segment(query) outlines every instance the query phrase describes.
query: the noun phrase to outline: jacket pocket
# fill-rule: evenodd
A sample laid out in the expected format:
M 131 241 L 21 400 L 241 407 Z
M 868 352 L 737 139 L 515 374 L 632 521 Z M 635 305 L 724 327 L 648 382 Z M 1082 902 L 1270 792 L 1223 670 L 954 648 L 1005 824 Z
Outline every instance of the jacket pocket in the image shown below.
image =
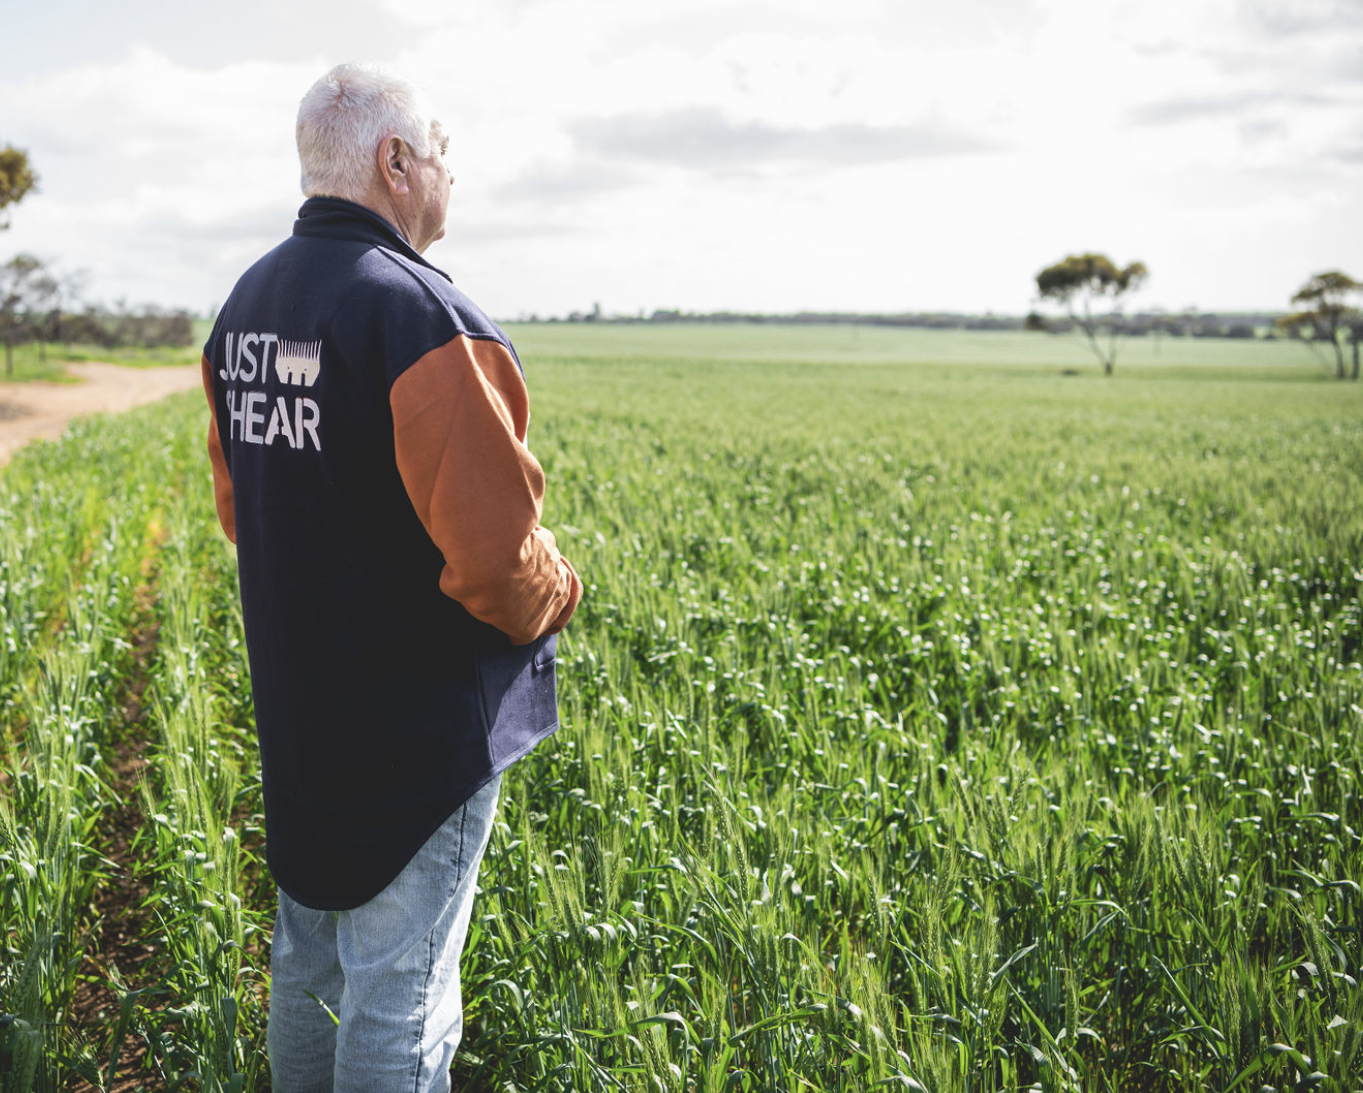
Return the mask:
M 557 726 L 556 676 L 556 635 L 548 635 L 526 646 L 511 646 L 479 652 L 476 659 L 479 693 L 488 734 L 489 753 L 495 768 L 529 750 L 537 740 Z

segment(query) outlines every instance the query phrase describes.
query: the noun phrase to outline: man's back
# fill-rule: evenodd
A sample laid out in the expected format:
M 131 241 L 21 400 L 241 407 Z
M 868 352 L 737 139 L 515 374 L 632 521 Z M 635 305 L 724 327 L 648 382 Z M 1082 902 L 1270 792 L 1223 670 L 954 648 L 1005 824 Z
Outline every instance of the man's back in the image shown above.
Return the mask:
M 462 438 L 424 424 L 405 431 L 399 421 L 466 412 L 430 394 L 458 370 L 460 391 L 474 386 L 523 443 L 525 422 L 514 421 L 520 370 L 503 332 L 375 215 L 349 202 L 313 198 L 291 237 L 245 273 L 223 309 L 205 351 L 224 463 L 230 476 L 234 525 L 265 779 L 270 863 L 279 884 L 302 903 L 319 907 L 352 906 L 378 891 L 463 799 L 556 727 L 552 635 L 521 646 L 441 590 L 448 559 L 417 511 L 423 495 L 451 487 L 442 475 L 485 476 L 486 444 L 441 461 Z M 470 503 L 460 513 L 476 526 L 489 517 Z
M 292 237 L 248 270 L 227 300 L 204 350 L 202 378 L 212 411 L 207 437 L 219 519 L 237 551 L 261 756 L 269 865 L 280 890 L 272 943 L 268 1038 L 273 1088 L 280 1093 L 448 1093 L 450 1065 L 463 1033 L 459 965 L 505 769 L 556 728 L 555 639 L 581 600 L 582 583 L 541 521 L 545 475 L 526 444 L 530 405 L 518 359 L 502 332 L 420 255 L 445 232 L 451 186 L 447 136 L 412 84 L 376 66 L 346 63 L 329 70 L 303 95 L 295 125 L 304 203 Z

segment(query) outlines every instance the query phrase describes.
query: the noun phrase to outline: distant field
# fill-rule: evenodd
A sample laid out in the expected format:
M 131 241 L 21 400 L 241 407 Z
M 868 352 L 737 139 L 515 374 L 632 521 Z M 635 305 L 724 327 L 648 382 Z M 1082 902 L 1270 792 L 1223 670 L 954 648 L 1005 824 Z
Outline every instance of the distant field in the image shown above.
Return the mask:
M 916 329 L 875 326 L 669 323 L 649 324 L 507 324 L 505 328 L 525 357 L 541 352 L 557 357 L 575 355 L 605 359 L 666 360 L 724 359 L 745 361 L 892 364 L 976 364 L 1047 370 L 1072 369 L 1101 378 L 1101 369 L 1081 338 L 1073 334 Z M 1120 341 L 1116 375 L 1136 377 L 1152 370 L 1223 369 L 1255 373 L 1281 373 L 1286 377 L 1304 380 L 1332 377 L 1333 361 L 1328 369 L 1304 344 L 1283 340 L 1164 337 L 1127 338 Z
M 1074 338 L 874 328 L 511 325 L 532 391 L 531 444 L 549 473 L 546 521 L 586 580 L 588 595 L 560 645 L 562 730 L 509 774 L 464 966 L 468 1026 L 454 1081 L 458 1090 L 970 1090 L 1360 1090 L 1363 1075 L 1363 384 L 1336 382 L 1298 345 L 1199 340 L 1132 341 L 1109 380 Z M 211 512 L 200 397 L 76 427 L 63 443 L 25 450 L 0 476 L 0 661 L 0 825 L 8 831 L 0 906 L 0 1010 L 29 1021 L 0 1054 L 0 1076 L 30 1049 L 51 1085 L 74 1058 L 108 1070 L 112 1043 L 125 1045 L 119 1073 L 203 1074 L 202 1088 L 265 1089 L 260 985 L 268 945 L 270 886 L 261 861 L 259 786 L 232 558 Z M 143 964 L 119 960 L 113 923 L 152 946 Z M 152 760 L 140 795 L 127 758 L 134 744 Z
M 821 325 L 662 323 L 617 324 L 577 323 L 508 324 L 503 324 L 525 356 L 545 352 L 556 357 L 580 355 L 588 358 L 669 361 L 719 359 L 794 363 L 941 364 L 999 365 L 1011 368 L 1069 371 L 1101 377 L 1101 370 L 1083 341 L 1073 334 L 938 330 L 847 325 Z M 1332 378 L 1333 369 L 1301 343 L 1283 340 L 1162 337 L 1128 338 L 1119 343 L 1118 374 L 1135 377 L 1156 370 L 1234 372 L 1303 380 Z M 61 359 L 104 360 L 141 366 L 172 363 L 195 363 L 213 324 L 207 320 L 195 320 L 195 343 L 183 348 L 105 350 L 94 346 L 48 347 L 41 362 L 37 344 L 21 345 L 15 349 L 16 378 L 50 377 Z

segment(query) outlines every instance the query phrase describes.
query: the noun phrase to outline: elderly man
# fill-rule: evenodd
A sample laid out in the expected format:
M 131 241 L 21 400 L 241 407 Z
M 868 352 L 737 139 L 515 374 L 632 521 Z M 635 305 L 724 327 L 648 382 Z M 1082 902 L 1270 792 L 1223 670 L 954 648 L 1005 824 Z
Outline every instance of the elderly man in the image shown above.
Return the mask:
M 203 354 L 203 381 L 212 409 L 208 438 L 219 518 L 237 553 L 262 765 L 269 864 L 279 889 L 268 1040 L 275 1093 L 305 1090 L 445 1090 L 462 1027 L 458 964 L 503 771 L 556 729 L 555 638 L 581 599 L 582 584 L 540 521 L 545 476 L 526 445 L 527 395 L 519 360 L 504 333 L 421 254 L 443 235 L 452 177 L 445 163 L 447 139 L 408 83 L 369 66 L 341 65 L 317 81 L 301 102 L 296 126 L 305 202 L 290 237 L 245 272 L 222 309 Z

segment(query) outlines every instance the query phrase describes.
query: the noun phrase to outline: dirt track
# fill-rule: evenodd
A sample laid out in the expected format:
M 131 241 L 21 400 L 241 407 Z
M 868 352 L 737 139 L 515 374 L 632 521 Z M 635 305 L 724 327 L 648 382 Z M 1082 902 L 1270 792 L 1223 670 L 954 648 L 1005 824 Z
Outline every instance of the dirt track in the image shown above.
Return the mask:
M 134 368 L 102 363 L 79 363 L 66 366 L 67 373 L 82 382 L 76 383 L 35 382 L 18 384 L 0 384 L 0 467 L 7 463 L 16 450 L 35 438 L 56 439 L 71 418 L 96 413 L 116 413 L 182 391 L 198 389 L 201 383 L 199 366 Z

